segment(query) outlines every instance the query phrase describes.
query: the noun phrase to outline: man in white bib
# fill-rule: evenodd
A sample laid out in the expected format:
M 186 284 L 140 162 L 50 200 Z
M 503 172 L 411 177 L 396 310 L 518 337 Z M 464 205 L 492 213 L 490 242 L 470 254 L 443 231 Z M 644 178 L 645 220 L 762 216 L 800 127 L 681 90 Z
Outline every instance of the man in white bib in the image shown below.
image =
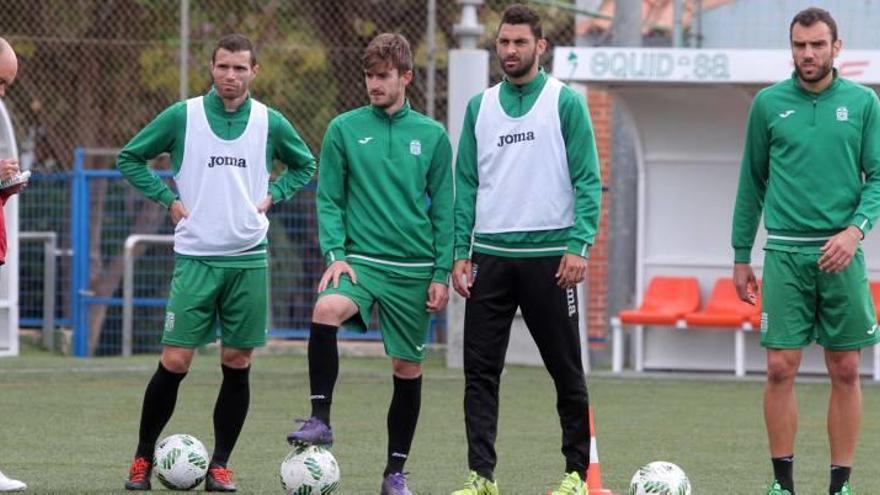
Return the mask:
M 537 13 L 521 4 L 506 8 L 496 38 L 496 50 L 506 79 L 470 100 L 458 149 L 456 169 L 454 289 L 467 299 L 464 329 L 465 415 L 470 473 L 464 487 L 453 495 L 496 495 L 499 489 L 493 473 L 497 459 L 494 445 L 497 429 L 499 384 L 513 317 L 519 307 L 532 336 L 555 383 L 565 465 L 564 476 L 552 495 L 585 495 L 586 470 L 589 465 L 590 445 L 587 389 L 581 364 L 576 287 L 586 277 L 588 248 L 593 243 L 599 217 L 601 188 L 596 145 L 584 97 L 540 69 L 539 60 L 546 47 Z
M 138 444 L 125 487 L 129 490 L 149 490 L 156 441 L 174 411 L 178 388 L 189 369 L 197 347 L 216 340 L 215 322 L 219 322 L 221 337 L 221 365 L 223 380 L 214 410 L 215 444 L 205 483 L 207 491 L 231 492 L 237 490 L 227 463 L 243 425 L 249 406 L 249 373 L 252 350 L 265 344 L 268 321 L 268 221 L 266 213 L 273 203 L 291 198 L 314 175 L 315 159 L 285 116 L 250 97 L 249 87 L 258 71 L 255 48 L 247 38 L 233 34 L 221 38 L 211 58 L 212 89 L 205 95 L 174 104 L 159 115 L 130 141 L 120 154 L 118 166 L 130 183 L 151 199 L 168 207 L 174 227 L 175 266 L 162 338 L 163 348 L 159 366 L 146 389 L 142 409 Z M 148 169 L 146 162 L 165 152 L 170 153 L 177 194 Z M 275 159 L 288 167 L 270 183 L 271 167 Z

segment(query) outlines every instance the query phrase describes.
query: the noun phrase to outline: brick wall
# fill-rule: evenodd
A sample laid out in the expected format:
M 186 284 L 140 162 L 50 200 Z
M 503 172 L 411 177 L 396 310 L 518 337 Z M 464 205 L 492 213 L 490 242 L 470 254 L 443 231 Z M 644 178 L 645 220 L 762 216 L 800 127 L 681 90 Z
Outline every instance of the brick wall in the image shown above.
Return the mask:
M 608 206 L 610 198 L 608 192 L 603 192 L 601 214 L 598 231 L 595 242 L 590 251 L 588 282 L 588 299 L 587 303 L 588 335 L 592 341 L 591 348 L 607 348 L 608 307 L 607 302 L 608 263 Z M 591 89 L 586 93 L 597 144 L 603 185 L 608 186 L 610 182 L 610 175 L 612 140 L 612 115 L 613 103 L 611 94 L 606 91 Z

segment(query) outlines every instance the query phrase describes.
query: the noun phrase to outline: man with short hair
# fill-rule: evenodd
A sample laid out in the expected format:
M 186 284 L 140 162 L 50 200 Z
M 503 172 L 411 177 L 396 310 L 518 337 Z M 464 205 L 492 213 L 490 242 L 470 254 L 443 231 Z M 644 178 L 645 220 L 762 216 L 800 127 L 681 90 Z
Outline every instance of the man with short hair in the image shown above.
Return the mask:
M 331 444 L 334 437 L 329 423 L 332 395 L 338 372 L 337 329 L 345 323 L 364 331 L 370 322 L 373 305 L 379 308 L 379 322 L 386 353 L 391 357 L 393 373 L 393 394 L 387 417 L 388 445 L 386 464 L 380 491 L 382 495 L 410 495 L 403 464 L 408 458 L 420 410 L 422 370 L 431 313 L 441 312 L 448 301 L 447 286 L 452 260 L 452 216 L 453 194 L 451 147 L 443 126 L 411 108 L 405 91 L 412 78 L 412 55 L 408 41 L 399 34 L 384 33 L 371 40 L 363 57 L 364 80 L 371 104 L 336 116 L 328 127 L 322 144 L 317 200 L 320 245 L 328 266 L 318 286 L 319 298 L 314 308 L 308 349 L 312 412 L 300 429 L 287 435 L 290 443 Z
M 6 91 L 15 79 L 18 71 L 18 62 L 14 51 L 8 42 L 0 37 L 0 98 L 5 97 Z M 0 190 L 0 265 L 4 264 L 7 247 L 5 223 L 2 207 L 11 196 L 21 190 L 26 185 L 23 183 Z M 15 177 L 20 173 L 17 158 L 0 158 L 0 180 L 6 181 Z M 26 490 L 26 483 L 7 477 L 0 471 L 0 492 L 14 492 Z
M 764 396 L 764 415 L 775 479 L 768 488 L 768 495 L 794 495 L 793 467 L 797 412 L 794 384 L 804 348 L 815 340 L 822 346 L 831 386 L 827 424 L 831 455 L 829 494 L 850 495 L 849 477 L 857 443 L 861 415 L 860 350 L 880 342 L 860 241 L 873 225 L 880 211 L 880 104 L 874 90 L 840 77 L 832 64 L 842 48 L 835 21 L 827 11 L 813 7 L 796 14 L 790 25 L 790 40 L 794 66 L 792 77 L 758 92 L 750 110 L 733 222 L 734 280 L 740 298 L 754 305 L 758 296 L 758 283 L 749 263 L 755 235 L 763 211 L 767 235 L 762 288 L 761 343 L 767 350 L 767 377 Z
M 215 321 L 220 325 L 222 382 L 213 415 L 215 444 L 205 483 L 207 491 L 231 492 L 237 490 L 227 464 L 245 420 L 250 400 L 249 373 L 253 348 L 265 345 L 268 328 L 268 220 L 266 213 L 273 203 L 291 198 L 314 175 L 314 158 L 291 124 L 282 114 L 251 98 L 249 88 L 259 69 L 253 44 L 244 36 L 233 34 L 222 37 L 212 53 L 211 68 L 213 87 L 207 94 L 171 105 L 134 137 L 120 153 L 118 166 L 130 183 L 149 198 L 168 207 L 174 227 L 175 266 L 162 340 L 163 348 L 159 366 L 146 388 L 141 416 L 138 445 L 125 487 L 129 490 L 149 490 L 156 441 L 173 413 L 179 385 L 189 369 L 197 347 L 216 340 Z M 147 161 L 165 152 L 170 154 L 178 195 L 147 168 Z M 274 159 L 286 165 L 286 170 L 270 182 Z
M 494 446 L 497 430 L 500 380 L 513 318 L 519 308 L 556 387 L 565 471 L 553 495 L 578 495 L 586 493 L 585 479 L 589 464 L 590 442 L 587 389 L 582 365 L 576 287 L 586 277 L 588 252 L 596 233 L 600 209 L 601 186 L 596 146 L 585 98 L 540 69 L 540 58 L 546 48 L 539 15 L 524 5 L 514 4 L 505 10 L 496 35 L 496 52 L 506 79 L 471 99 L 467 109 L 456 162 L 455 261 L 452 277 L 455 290 L 467 299 L 464 325 L 465 415 L 470 474 L 464 486 L 453 495 L 495 495 L 499 490 L 493 474 L 497 459 Z

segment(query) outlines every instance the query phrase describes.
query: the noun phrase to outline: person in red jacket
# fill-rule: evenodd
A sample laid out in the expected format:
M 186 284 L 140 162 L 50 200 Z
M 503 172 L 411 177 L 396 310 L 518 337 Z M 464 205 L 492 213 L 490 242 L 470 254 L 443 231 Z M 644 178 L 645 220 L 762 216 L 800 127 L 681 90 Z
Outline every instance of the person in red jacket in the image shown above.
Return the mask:
M 17 59 L 12 48 L 5 39 L 0 38 L 0 98 L 4 97 L 6 90 L 16 77 L 18 66 Z M 0 180 L 5 181 L 14 177 L 19 173 L 18 161 L 14 158 L 0 158 Z M 9 492 L 22 491 L 26 489 L 26 484 L 20 481 L 8 478 L 0 471 L 0 492 Z M 0 210 L 0 264 L 5 263 L 7 243 L 6 238 L 5 224 L 2 207 Z M 5 205 L 7 199 L 24 187 L 24 183 L 4 189 L 0 189 L 0 206 Z

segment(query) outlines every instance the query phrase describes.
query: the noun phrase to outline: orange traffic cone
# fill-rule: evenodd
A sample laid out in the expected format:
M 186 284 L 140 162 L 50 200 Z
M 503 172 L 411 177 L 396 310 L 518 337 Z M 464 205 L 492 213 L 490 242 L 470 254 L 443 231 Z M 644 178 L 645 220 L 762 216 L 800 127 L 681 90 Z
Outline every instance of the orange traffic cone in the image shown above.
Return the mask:
M 592 409 L 590 407 L 589 412 L 589 418 L 591 442 L 590 453 L 590 464 L 587 473 L 587 483 L 590 495 L 614 495 L 611 491 L 603 488 L 598 452 Z

